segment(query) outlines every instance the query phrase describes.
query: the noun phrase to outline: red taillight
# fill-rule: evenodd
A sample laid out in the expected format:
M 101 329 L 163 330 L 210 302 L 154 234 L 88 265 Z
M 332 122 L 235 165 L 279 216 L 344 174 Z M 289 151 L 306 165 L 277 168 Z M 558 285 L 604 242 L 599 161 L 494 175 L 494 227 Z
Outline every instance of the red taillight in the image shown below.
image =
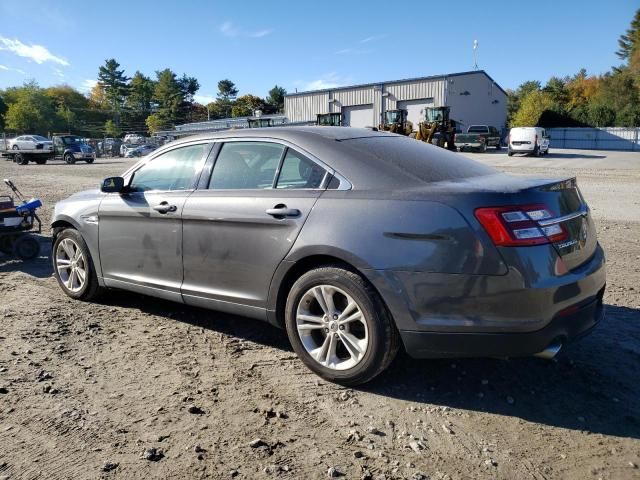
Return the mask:
M 566 232 L 560 224 L 553 224 L 546 226 L 539 226 L 539 221 L 554 218 L 551 212 L 545 205 L 528 205 L 526 206 L 512 206 L 479 208 L 475 210 L 475 216 L 488 233 L 495 245 L 500 246 L 518 246 L 537 245 L 560 241 L 567 238 Z

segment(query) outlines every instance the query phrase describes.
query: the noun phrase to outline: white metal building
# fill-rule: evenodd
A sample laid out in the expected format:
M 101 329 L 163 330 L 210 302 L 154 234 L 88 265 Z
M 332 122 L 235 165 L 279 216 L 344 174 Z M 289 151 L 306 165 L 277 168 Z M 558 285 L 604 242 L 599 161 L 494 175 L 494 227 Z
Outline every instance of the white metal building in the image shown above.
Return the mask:
M 380 125 L 384 110 L 407 109 L 408 119 L 416 125 L 422 118 L 422 111 L 429 106 L 451 106 L 451 119 L 462 123 L 462 130 L 473 124 L 482 124 L 494 126 L 499 130 L 506 129 L 507 107 L 507 94 L 484 70 L 477 70 L 452 74 L 375 83 L 288 94 L 285 97 L 285 115 L 289 122 L 316 121 L 316 114 L 331 113 L 342 113 L 342 121 L 344 126 L 361 127 Z

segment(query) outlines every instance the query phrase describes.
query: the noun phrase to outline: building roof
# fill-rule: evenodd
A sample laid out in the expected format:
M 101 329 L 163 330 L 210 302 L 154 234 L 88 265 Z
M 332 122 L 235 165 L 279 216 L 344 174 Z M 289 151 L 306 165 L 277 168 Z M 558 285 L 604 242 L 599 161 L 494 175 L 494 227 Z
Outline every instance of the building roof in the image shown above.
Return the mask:
M 310 94 L 330 92 L 338 90 L 343 90 L 355 88 L 372 87 L 384 84 L 391 84 L 440 79 L 450 77 L 477 74 L 483 74 L 496 85 L 496 87 L 506 95 L 507 93 L 494 79 L 483 70 L 474 70 L 468 71 L 454 73 L 429 76 L 409 78 L 396 80 L 369 83 L 346 86 L 342 86 L 331 88 L 322 89 L 291 93 L 287 93 L 284 97 L 290 97 Z

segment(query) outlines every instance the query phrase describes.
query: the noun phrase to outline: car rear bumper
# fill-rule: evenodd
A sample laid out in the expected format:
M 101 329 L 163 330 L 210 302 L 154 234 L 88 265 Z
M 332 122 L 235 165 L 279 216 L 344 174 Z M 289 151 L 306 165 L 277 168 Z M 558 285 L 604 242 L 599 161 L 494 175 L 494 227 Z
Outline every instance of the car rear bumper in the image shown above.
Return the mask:
M 575 310 L 569 309 L 555 317 L 543 328 L 534 332 L 522 333 L 460 333 L 438 332 L 400 331 L 401 336 L 407 353 L 414 358 L 479 357 L 527 356 L 542 352 L 550 346 L 559 343 L 564 345 L 589 333 L 604 317 L 604 309 L 602 299 L 604 292 L 604 287 L 597 295 L 586 303 L 582 302 Z
M 506 275 L 477 275 L 387 271 L 368 271 L 367 276 L 382 296 L 394 319 L 408 353 L 413 357 L 504 356 L 528 355 L 542 351 L 555 340 L 568 341 L 586 332 L 598 322 L 602 313 L 602 300 L 606 279 L 604 252 L 598 244 L 589 260 L 564 275 L 555 275 L 552 270 L 556 254 L 549 245 L 528 247 L 514 255 L 524 261 L 518 268 L 512 266 Z

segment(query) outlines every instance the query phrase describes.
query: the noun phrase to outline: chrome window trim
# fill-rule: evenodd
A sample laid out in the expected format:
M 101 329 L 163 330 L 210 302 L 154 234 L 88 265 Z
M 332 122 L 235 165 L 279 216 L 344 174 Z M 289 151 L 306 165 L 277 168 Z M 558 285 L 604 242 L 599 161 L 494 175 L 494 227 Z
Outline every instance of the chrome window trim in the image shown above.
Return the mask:
M 298 145 L 283 139 L 272 137 L 241 137 L 215 138 L 211 140 L 215 143 L 247 142 L 270 143 L 275 143 L 299 152 L 326 171 L 320 187 L 316 188 L 282 189 L 272 188 L 273 190 L 306 191 L 326 190 L 331 176 L 337 177 L 340 181 L 340 186 L 337 190 L 350 190 L 352 186 L 350 182 L 343 176 L 337 172 L 331 167 L 311 153 Z M 242 189 L 248 191 L 262 191 L 266 189 Z M 238 189 L 218 189 L 217 191 L 234 190 Z M 214 161 L 211 175 L 215 169 L 215 163 Z
M 581 211 L 574 212 L 570 214 L 565 215 L 561 217 L 552 218 L 552 219 L 537 221 L 538 225 L 545 227 L 546 226 L 554 225 L 559 223 L 563 223 L 582 216 L 586 216 L 589 212 L 586 210 L 579 210 Z

